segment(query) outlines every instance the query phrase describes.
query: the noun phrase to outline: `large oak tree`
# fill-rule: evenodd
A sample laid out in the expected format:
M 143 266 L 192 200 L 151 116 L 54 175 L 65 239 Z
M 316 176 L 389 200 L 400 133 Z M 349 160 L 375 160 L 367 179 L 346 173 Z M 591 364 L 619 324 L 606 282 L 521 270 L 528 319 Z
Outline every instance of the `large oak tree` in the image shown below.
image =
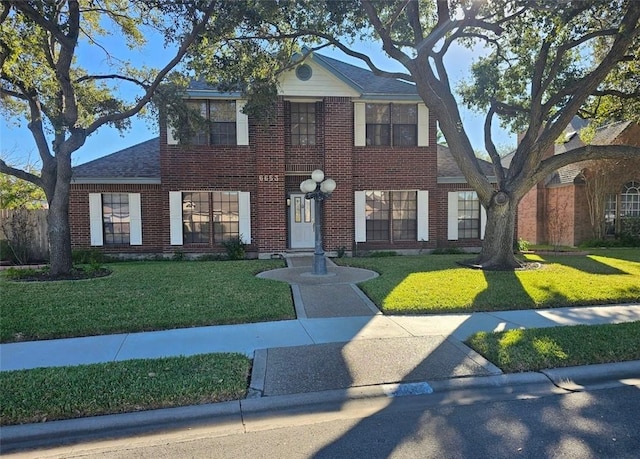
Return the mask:
M 607 119 L 616 111 L 621 115 L 632 113 L 639 99 L 640 2 L 632 0 L 587 0 L 581 1 L 513 0 L 474 1 L 470 0 L 355 0 L 351 2 L 334 2 L 327 0 L 323 6 L 324 18 L 345 22 L 364 21 L 367 29 L 389 57 L 402 65 L 404 71 L 389 72 L 375 65 L 369 56 L 356 51 L 349 41 L 357 32 L 335 36 L 319 26 L 297 31 L 319 38 L 322 42 L 317 48 L 330 44 L 363 61 L 375 74 L 415 83 L 418 93 L 437 118 L 452 154 L 470 185 L 475 189 L 488 217 L 482 252 L 471 264 L 489 269 L 518 267 L 519 263 L 512 252 L 517 206 L 527 191 L 553 171 L 568 164 L 589 159 L 631 157 L 640 153 L 638 149 L 626 146 L 588 146 L 550 157 L 546 154 L 576 114 Z M 459 110 L 460 102 L 485 111 L 484 137 L 486 151 L 493 162 L 497 183 L 493 184 L 481 170 Z M 470 69 L 471 81 L 461 88 L 453 88 L 445 58 L 455 42 L 487 51 Z M 508 171 L 503 169 L 491 132 L 492 124 L 499 122 L 523 133 Z M 612 108 L 603 110 L 604 101 Z
M 111 126 L 123 131 L 129 127 L 131 118 L 147 108 L 154 99 L 164 108 L 173 103 L 168 115 L 184 112 L 184 105 L 180 106 L 180 86 L 166 84 L 168 80 L 184 84 L 188 77 L 169 78 L 178 66 L 190 77 L 198 77 L 198 69 L 209 82 L 222 79 L 238 87 L 241 81 L 252 81 L 265 92 L 273 91 L 273 77 L 266 72 L 285 51 L 278 51 L 263 41 L 247 39 L 244 35 L 256 37 L 273 30 L 278 9 L 276 3 L 257 0 L 192 0 L 182 2 L 143 0 L 15 0 L 0 3 L 0 107 L 4 117 L 27 121 L 42 162 L 41 175 L 14 167 L 0 159 L 0 171 L 35 184 L 44 190 L 49 205 L 48 220 L 51 273 L 53 277 L 70 272 L 72 266 L 70 229 L 68 216 L 73 154 L 81 148 L 88 137 L 104 126 Z M 149 69 L 139 59 L 129 63 L 119 55 L 117 46 L 127 46 L 134 55 L 144 48 L 147 33 L 160 38 L 152 45 L 166 48 L 166 59 L 160 68 Z M 96 73 L 93 66 L 78 58 L 80 48 L 88 49 L 93 63 L 101 61 L 111 63 L 109 71 Z M 240 88 L 248 92 L 247 84 Z

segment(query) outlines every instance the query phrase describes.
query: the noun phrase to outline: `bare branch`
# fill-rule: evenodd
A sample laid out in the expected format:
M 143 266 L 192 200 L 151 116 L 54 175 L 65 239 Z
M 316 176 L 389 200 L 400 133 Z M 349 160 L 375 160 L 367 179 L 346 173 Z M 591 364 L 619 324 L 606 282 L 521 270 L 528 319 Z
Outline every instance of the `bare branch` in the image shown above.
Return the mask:
M 101 126 L 107 123 L 114 122 L 129 118 L 139 112 L 152 98 L 167 74 L 180 62 L 187 52 L 192 44 L 200 35 L 206 26 L 216 7 L 215 2 L 211 2 L 204 12 L 200 22 L 196 24 L 188 35 L 184 39 L 175 55 L 158 73 L 153 81 L 148 87 L 145 94 L 139 99 L 135 106 L 122 112 L 106 115 L 99 118 L 86 128 L 85 132 L 87 136 L 91 134 Z
M 36 185 L 36 186 L 43 187 L 41 177 L 23 170 L 12 167 L 7 164 L 4 160 L 0 159 L 0 172 L 13 176 L 19 179 L 27 181 Z
M 530 181 L 535 184 L 559 168 L 578 162 L 587 160 L 637 158 L 640 162 L 640 148 L 628 145 L 585 145 L 587 146 L 577 148 L 564 153 L 552 156 L 540 162 L 540 165 L 532 176 Z
M 122 80 L 130 82 L 142 87 L 144 90 L 148 89 L 148 85 L 141 81 L 132 77 L 125 76 L 116 74 L 108 74 L 106 75 L 86 75 L 79 78 L 75 80 L 75 83 L 80 83 L 85 81 L 106 80 L 111 79 Z
M 492 161 L 496 175 L 498 187 L 502 188 L 505 178 L 504 170 L 501 164 L 501 159 L 498 153 L 492 138 L 491 129 L 493 116 L 495 112 L 493 102 L 485 118 L 484 127 L 484 137 L 485 147 Z

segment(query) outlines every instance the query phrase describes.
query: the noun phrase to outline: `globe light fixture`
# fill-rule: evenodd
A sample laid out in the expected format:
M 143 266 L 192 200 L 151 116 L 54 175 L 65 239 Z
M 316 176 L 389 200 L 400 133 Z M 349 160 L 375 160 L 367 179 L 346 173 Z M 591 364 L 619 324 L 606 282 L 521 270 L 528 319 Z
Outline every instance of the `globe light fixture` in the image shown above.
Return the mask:
M 305 194 L 305 198 L 310 200 L 313 199 L 315 206 L 315 220 L 314 224 L 315 238 L 315 242 L 313 268 L 312 275 L 327 275 L 326 261 L 323 248 L 321 231 L 322 211 L 322 201 L 329 199 L 330 195 L 336 188 L 336 182 L 332 179 L 326 179 L 323 170 L 317 169 L 311 173 L 311 178 L 303 181 L 300 185 L 300 190 Z

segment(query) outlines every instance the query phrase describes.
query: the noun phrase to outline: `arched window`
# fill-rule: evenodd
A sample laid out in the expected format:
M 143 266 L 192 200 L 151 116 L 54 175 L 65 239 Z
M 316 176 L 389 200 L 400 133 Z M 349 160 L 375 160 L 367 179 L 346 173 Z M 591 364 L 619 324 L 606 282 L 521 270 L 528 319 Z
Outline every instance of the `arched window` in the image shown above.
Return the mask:
M 622 189 L 620 204 L 620 217 L 640 217 L 640 182 L 632 181 L 624 185 Z

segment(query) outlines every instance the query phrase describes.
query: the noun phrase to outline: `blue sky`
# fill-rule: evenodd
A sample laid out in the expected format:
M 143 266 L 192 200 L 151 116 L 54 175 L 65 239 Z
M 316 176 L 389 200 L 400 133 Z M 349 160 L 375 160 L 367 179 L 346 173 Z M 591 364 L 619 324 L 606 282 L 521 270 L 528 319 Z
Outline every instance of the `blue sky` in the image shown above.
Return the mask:
M 157 127 L 151 125 L 149 120 L 133 118 L 131 129 L 123 134 L 110 127 L 102 127 L 93 135 L 88 138 L 84 146 L 73 155 L 73 164 L 78 165 L 149 139 L 157 135 Z M 26 122 L 22 122 L 20 126 L 15 126 L 13 122 L 4 121 L 0 126 L 0 153 L 7 162 L 21 166 L 28 162 L 39 166 L 39 156 L 32 137 L 26 126 Z M 116 49 L 116 55 L 132 60 L 137 66 L 158 67 L 169 59 L 169 51 L 163 48 L 161 39 L 149 41 L 146 47 L 133 53 L 117 43 L 114 38 L 102 43 L 110 49 Z M 454 83 L 466 77 L 474 57 L 479 51 L 458 47 L 451 47 L 446 64 L 451 78 Z M 92 72 L 99 73 L 109 71 L 109 63 L 102 51 L 95 46 L 84 44 L 78 50 L 78 60 Z M 464 124 L 475 150 L 484 150 L 483 133 L 484 116 L 461 108 Z M 361 42 L 354 45 L 357 50 L 370 56 L 376 65 L 385 70 L 402 70 L 401 65 L 386 56 L 378 44 Z M 494 121 L 494 141 L 498 146 L 505 145 L 515 146 L 515 136 L 499 128 Z M 337 50 L 327 48 L 321 51 L 322 54 L 362 67 L 361 61 L 350 57 Z

